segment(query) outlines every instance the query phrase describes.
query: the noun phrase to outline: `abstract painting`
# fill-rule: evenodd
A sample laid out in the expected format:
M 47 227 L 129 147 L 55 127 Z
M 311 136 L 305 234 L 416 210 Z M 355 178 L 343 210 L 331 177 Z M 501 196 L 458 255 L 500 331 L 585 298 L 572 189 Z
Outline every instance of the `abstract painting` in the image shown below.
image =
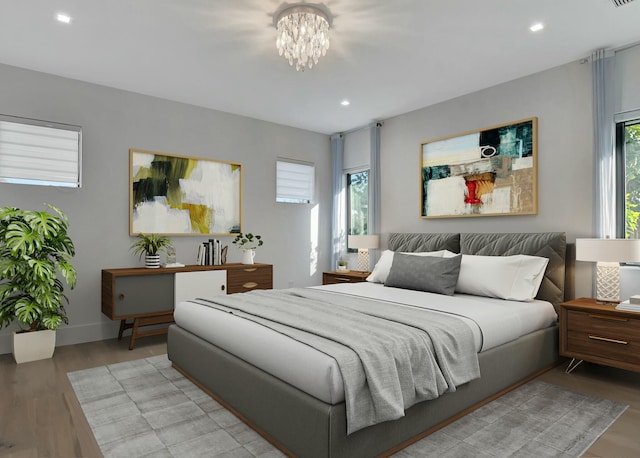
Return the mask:
M 421 217 L 430 218 L 537 214 L 537 118 L 532 118 L 426 142 L 420 144 L 421 168 Z
M 130 235 L 142 233 L 156 233 L 168 235 L 227 235 L 241 232 L 241 206 L 242 168 L 241 164 L 228 162 L 180 156 L 149 151 L 130 149 Z

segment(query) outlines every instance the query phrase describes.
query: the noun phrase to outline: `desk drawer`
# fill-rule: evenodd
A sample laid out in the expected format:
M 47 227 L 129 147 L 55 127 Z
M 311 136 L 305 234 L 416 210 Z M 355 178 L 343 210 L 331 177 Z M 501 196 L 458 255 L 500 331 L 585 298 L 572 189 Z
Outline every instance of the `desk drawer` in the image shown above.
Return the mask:
M 230 269 L 227 272 L 227 289 L 229 294 L 235 293 L 246 292 L 257 289 L 272 289 L 272 266 L 268 265 L 247 265 L 246 267 Z

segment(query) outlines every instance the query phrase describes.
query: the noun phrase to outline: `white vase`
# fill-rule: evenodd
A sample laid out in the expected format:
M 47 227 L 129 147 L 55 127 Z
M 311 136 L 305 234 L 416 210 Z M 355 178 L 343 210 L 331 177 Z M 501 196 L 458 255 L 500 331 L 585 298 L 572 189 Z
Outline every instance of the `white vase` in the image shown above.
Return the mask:
M 42 330 L 38 331 L 22 332 L 13 331 L 11 345 L 12 353 L 17 364 L 51 358 L 55 349 L 56 333 L 54 330 Z
M 159 268 L 160 266 L 160 256 L 158 255 L 145 255 L 145 267 L 148 268 Z
M 242 264 L 254 264 L 255 250 L 253 249 L 244 249 L 243 251 Z

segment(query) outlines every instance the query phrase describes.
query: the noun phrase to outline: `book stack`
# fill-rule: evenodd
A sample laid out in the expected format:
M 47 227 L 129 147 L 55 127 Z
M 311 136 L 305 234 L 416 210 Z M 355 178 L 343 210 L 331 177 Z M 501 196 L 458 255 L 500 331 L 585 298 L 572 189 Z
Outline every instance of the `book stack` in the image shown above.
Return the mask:
M 637 312 L 640 312 L 640 295 L 634 295 L 627 301 L 622 302 L 616 306 L 616 309 L 621 310 Z
M 197 256 L 197 265 L 223 265 L 222 252 L 222 246 L 220 240 L 214 239 L 210 239 L 206 242 L 204 242 L 199 246 Z

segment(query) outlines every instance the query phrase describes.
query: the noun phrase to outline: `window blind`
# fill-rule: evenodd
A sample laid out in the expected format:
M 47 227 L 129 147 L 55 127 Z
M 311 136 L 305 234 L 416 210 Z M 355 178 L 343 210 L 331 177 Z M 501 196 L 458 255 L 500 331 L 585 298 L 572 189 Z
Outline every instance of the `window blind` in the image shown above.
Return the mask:
M 277 184 L 276 197 L 276 202 L 299 203 L 311 203 L 313 200 L 314 188 L 315 168 L 313 164 L 308 164 L 278 160 L 276 170 L 276 180 Z
M 68 187 L 81 187 L 81 128 L 77 126 L 0 115 L 0 182 Z

